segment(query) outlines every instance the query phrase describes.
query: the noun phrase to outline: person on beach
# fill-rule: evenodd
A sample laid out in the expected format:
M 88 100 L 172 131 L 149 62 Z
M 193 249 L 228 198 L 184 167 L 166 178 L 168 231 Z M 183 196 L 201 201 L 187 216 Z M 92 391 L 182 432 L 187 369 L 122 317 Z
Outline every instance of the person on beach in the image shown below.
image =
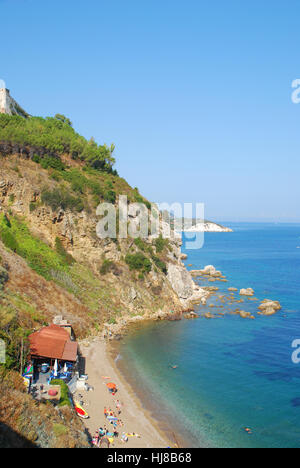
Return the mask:
M 99 446 L 100 436 L 98 431 L 97 430 L 92 440 L 93 445 L 97 447 Z
M 118 413 L 119 416 L 121 413 L 121 402 L 120 404 L 119 400 L 115 400 L 117 401 L 115 402 Z

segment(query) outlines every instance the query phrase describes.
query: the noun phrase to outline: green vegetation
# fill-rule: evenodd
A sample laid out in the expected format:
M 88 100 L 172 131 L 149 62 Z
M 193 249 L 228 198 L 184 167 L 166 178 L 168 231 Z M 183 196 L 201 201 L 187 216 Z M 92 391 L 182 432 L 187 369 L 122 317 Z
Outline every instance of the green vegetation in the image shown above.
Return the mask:
M 27 337 L 35 326 L 43 324 L 43 318 L 38 314 L 36 310 L 28 301 L 28 299 L 19 294 L 13 293 L 7 289 L 4 291 L 3 286 L 8 279 L 8 273 L 4 267 L 0 267 L 1 282 L 2 286 L 0 290 L 0 339 L 4 340 L 6 344 L 6 362 L 0 368 L 20 370 L 21 352 L 21 344 L 23 341 L 23 366 L 25 363 L 26 356 L 28 352 L 28 346 Z
M 165 247 L 168 247 L 169 245 L 169 241 L 168 239 L 164 239 L 161 233 L 159 237 L 155 239 L 155 245 L 157 253 L 160 253 L 164 251 Z
M 148 245 L 145 241 L 140 238 L 136 238 L 134 241 L 135 245 L 142 251 L 147 253 L 150 254 L 152 260 L 157 267 L 158 268 L 165 274 L 167 274 L 167 268 L 166 263 L 157 256 L 155 256 L 151 245 Z M 161 253 L 168 244 L 168 240 L 164 240 L 161 235 L 155 242 L 156 250 Z
M 165 274 L 167 274 L 167 267 L 165 263 L 166 262 L 164 262 L 156 256 L 153 255 L 152 258 L 153 261 L 158 268 Z
M 66 251 L 61 241 L 58 237 L 56 237 L 55 242 L 55 248 L 57 253 L 65 260 L 66 264 L 71 265 L 75 262 L 74 258 Z
M 127 254 L 125 258 L 125 262 L 129 265 L 130 270 L 139 270 L 143 272 L 147 273 L 151 271 L 152 267 L 151 261 L 144 255 L 140 252 L 138 252 L 134 254 Z
M 71 403 L 69 397 L 69 392 L 67 384 L 62 380 L 60 379 L 55 379 L 51 381 L 51 385 L 56 385 L 60 386 L 61 390 L 61 398 L 59 404 L 60 407 L 67 406 L 71 406 Z
M 88 267 L 76 262 L 65 250 L 60 241 L 56 239 L 55 250 L 33 235 L 24 222 L 17 218 L 11 217 L 9 218 L 2 213 L 0 217 L 0 238 L 8 249 L 10 248 L 25 259 L 30 268 L 48 280 L 53 281 L 77 297 L 82 305 L 76 311 L 83 320 L 76 325 L 76 332 L 78 336 L 83 336 L 94 327 L 99 325 L 110 315 L 116 316 L 120 314 L 121 308 L 114 287 L 105 281 L 98 278 Z M 39 324 L 44 323 L 44 319 L 38 315 L 36 311 L 21 301 L 20 303 L 10 297 L 8 303 L 7 312 L 2 303 L 0 293 L 0 328 L 5 331 L 7 317 L 12 317 L 8 321 L 9 336 L 2 337 L 8 343 L 12 341 L 14 348 L 10 353 L 13 357 L 12 364 L 17 361 L 17 351 L 20 347 L 20 340 L 16 333 L 22 333 L 22 328 L 32 330 L 36 325 L 36 320 Z M 122 274 L 122 270 L 112 261 L 109 265 L 109 269 L 113 274 L 118 276 Z M 17 311 L 23 311 L 30 320 L 20 321 Z M 5 314 L 5 321 L 2 326 L 1 313 Z M 18 332 L 13 331 L 19 328 L 19 323 L 23 324 Z M 23 323 L 27 323 L 26 328 Z
M 112 155 L 115 146 L 98 145 L 92 137 L 89 141 L 75 132 L 69 119 L 62 115 L 57 114 L 54 118 L 31 117 L 26 119 L 19 116 L 10 116 L 6 114 L 0 114 L 1 145 L 4 149 L 6 143 L 14 146 L 14 152 L 18 144 L 21 152 L 29 152 L 31 157 L 37 162 L 41 163 L 45 168 L 52 167 L 55 169 L 63 170 L 64 166 L 59 156 L 63 154 L 70 154 L 73 159 L 83 161 L 92 168 L 103 171 L 113 172 L 112 167 L 115 161 Z M 10 151 L 7 147 L 5 151 Z
M 53 431 L 56 437 L 60 437 L 67 434 L 68 432 L 68 428 L 62 424 L 58 423 L 54 423 L 53 426 Z
M 111 269 L 114 264 L 111 260 L 105 259 L 104 260 L 99 270 L 101 275 L 104 275 L 108 273 Z
M 64 271 L 70 262 L 66 257 L 66 252 L 55 252 L 40 240 L 32 235 L 27 227 L 23 222 L 16 218 L 11 217 L 10 219 L 2 213 L 0 216 L 0 237 L 5 246 L 13 251 L 25 259 L 30 267 L 42 276 L 49 280 L 53 279 L 51 273 L 52 270 L 59 270 Z
M 140 195 L 138 190 L 136 187 L 134 190 L 134 201 L 138 203 L 144 203 L 149 210 L 151 209 L 151 203 L 145 199 L 145 198 Z
M 84 207 L 84 203 L 81 197 L 76 197 L 70 194 L 65 188 L 62 187 L 57 189 L 51 190 L 46 190 L 48 189 L 43 190 L 41 197 L 42 202 L 47 205 L 51 207 L 54 212 L 60 208 L 64 210 L 70 209 L 72 211 L 79 212 L 83 211 Z
M 61 171 L 65 170 L 65 166 L 63 163 L 60 158 L 52 157 L 47 155 L 43 157 L 43 158 L 36 154 L 34 154 L 32 158 L 33 161 L 39 164 L 45 169 L 50 169 L 48 168 L 57 169 L 55 170 Z
M 140 250 L 145 251 L 146 251 L 147 247 L 147 244 L 146 243 L 142 238 L 138 237 L 139 238 L 135 238 L 134 241 L 135 244 Z

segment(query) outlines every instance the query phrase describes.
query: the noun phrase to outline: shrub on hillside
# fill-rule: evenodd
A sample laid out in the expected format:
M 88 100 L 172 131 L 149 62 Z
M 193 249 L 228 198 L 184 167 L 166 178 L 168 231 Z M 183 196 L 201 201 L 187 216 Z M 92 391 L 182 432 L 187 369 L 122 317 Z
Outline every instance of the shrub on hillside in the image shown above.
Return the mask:
M 133 254 L 127 254 L 125 258 L 125 262 L 129 265 L 130 270 L 139 270 L 147 273 L 151 271 L 152 265 L 151 266 L 151 261 L 140 252 Z
M 104 275 L 111 271 L 112 267 L 115 264 L 110 260 L 105 258 L 99 270 L 101 275 Z
M 161 253 L 169 244 L 169 243 L 168 239 L 164 239 L 161 233 L 159 237 L 155 239 L 154 243 L 156 248 L 157 253 Z
M 162 271 L 163 271 L 164 274 L 167 274 L 167 267 L 165 263 L 166 262 L 164 262 L 157 257 L 155 256 L 153 256 L 152 259 L 156 266 Z
M 68 265 L 72 265 L 75 261 L 71 254 L 68 253 L 65 249 L 59 237 L 56 237 L 55 242 L 55 247 L 56 251 L 64 260 Z
M 52 190 L 44 190 L 42 193 L 41 199 L 43 203 L 51 207 L 53 211 L 57 211 L 60 208 L 64 210 L 68 209 L 72 211 L 80 212 L 84 209 L 84 205 L 82 199 L 78 197 L 73 196 L 65 190 L 61 189 L 56 189 Z

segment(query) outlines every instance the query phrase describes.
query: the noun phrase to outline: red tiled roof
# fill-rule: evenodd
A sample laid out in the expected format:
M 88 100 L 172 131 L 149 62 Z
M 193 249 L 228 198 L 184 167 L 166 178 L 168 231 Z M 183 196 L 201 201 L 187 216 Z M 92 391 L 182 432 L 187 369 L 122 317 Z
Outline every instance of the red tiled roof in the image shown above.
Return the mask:
M 30 348 L 31 355 L 39 356 L 42 357 L 76 362 L 78 346 L 76 342 L 72 342 L 68 332 L 59 326 L 52 324 L 52 325 L 45 327 L 29 336 Z
M 76 361 L 78 346 L 76 342 L 75 342 L 70 341 L 66 342 L 62 358 L 62 360 L 67 361 Z

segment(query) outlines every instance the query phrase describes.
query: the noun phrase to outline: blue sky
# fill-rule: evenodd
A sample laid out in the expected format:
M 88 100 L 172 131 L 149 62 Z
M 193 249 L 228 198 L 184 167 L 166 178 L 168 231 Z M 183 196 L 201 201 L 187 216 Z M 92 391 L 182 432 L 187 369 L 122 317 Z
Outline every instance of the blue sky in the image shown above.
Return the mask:
M 72 120 L 76 129 L 87 137 L 94 136 L 97 142 L 116 143 L 117 168 L 120 174 L 152 201 L 167 202 L 205 202 L 206 218 L 222 221 L 255 220 L 300 221 L 299 201 L 300 197 L 300 106 L 291 102 L 292 81 L 300 77 L 300 1 L 262 1 L 220 0 L 214 1 L 188 0 L 184 1 L 170 0 L 88 0 L 84 2 L 73 0 L 43 2 L 35 0 L 0 0 L 1 34 L 0 78 L 4 79 L 12 94 L 29 113 L 44 116 L 62 112 Z

